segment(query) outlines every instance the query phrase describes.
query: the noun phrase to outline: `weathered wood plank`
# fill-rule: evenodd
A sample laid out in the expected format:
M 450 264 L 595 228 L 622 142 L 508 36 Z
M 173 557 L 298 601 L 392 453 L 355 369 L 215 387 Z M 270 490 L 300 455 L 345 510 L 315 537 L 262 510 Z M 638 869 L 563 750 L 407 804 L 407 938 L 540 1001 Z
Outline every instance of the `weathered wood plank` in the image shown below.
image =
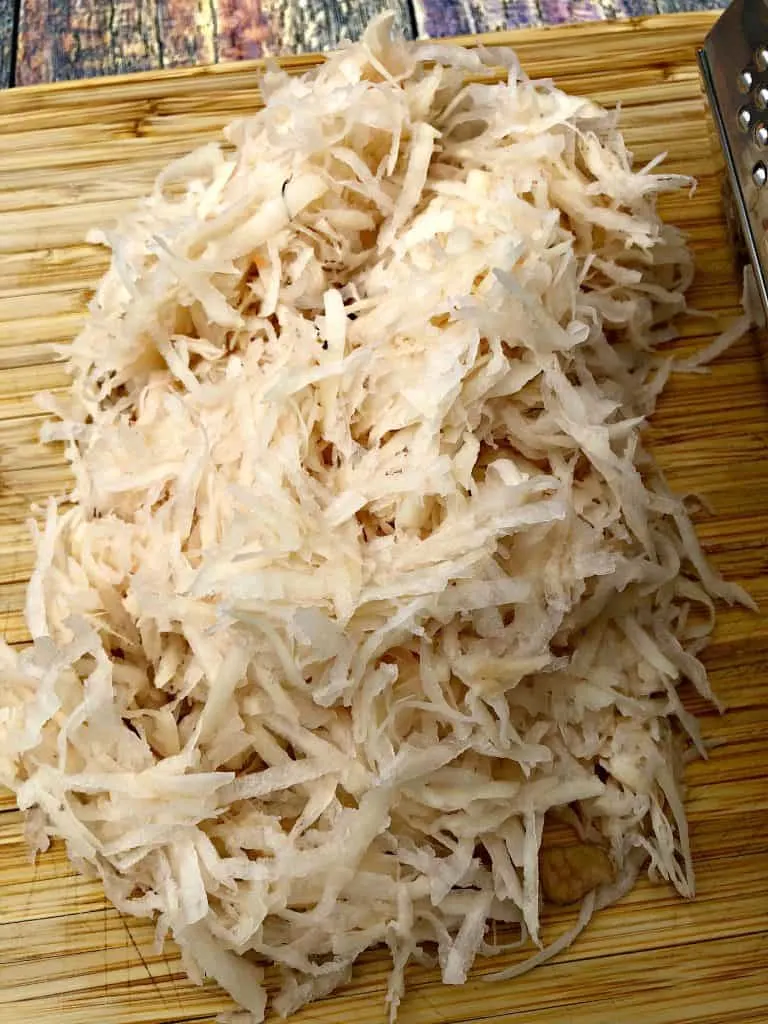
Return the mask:
M 417 30 L 419 37 L 445 37 L 469 34 L 473 31 L 472 27 L 473 15 L 468 1 L 460 0 L 414 0 L 413 4 Z
M 156 68 L 159 63 L 159 43 L 155 0 L 111 0 L 107 3 L 90 0 L 22 0 L 19 24 L 18 55 L 15 77 L 16 84 L 24 85 L 83 78 Z
M 357 39 L 371 18 L 385 9 L 394 9 L 400 30 L 411 37 L 413 21 L 408 0 L 301 0 L 138 0 L 113 0 L 109 4 L 88 0 L 22 0 L 19 39 L 19 57 L 16 83 L 25 85 L 164 67 L 171 67 L 331 49 L 345 39 Z
M 658 10 L 656 0 L 615 0 L 615 8 L 617 15 L 629 17 L 641 17 L 656 14 Z
M 573 22 L 600 20 L 614 16 L 615 12 L 611 0 L 567 0 L 540 0 L 541 21 L 545 24 L 563 24 Z
M 217 57 L 215 25 L 216 17 L 212 0 L 156 0 L 160 62 L 163 68 L 214 63 Z
M 217 49 L 220 60 L 257 59 L 265 54 L 265 43 L 271 43 L 279 51 L 281 41 L 279 37 L 272 39 L 270 25 L 259 0 L 216 0 Z
M 5 0 L 0 5 L 0 89 L 11 84 L 13 77 L 14 49 L 14 38 L 16 29 L 17 9 L 14 0 Z
M 639 17 L 662 13 L 720 9 L 727 5 L 727 0 L 414 0 L 415 17 L 419 36 L 449 36 L 537 25 L 558 25 L 579 22 L 597 21 L 617 17 Z
M 703 10 L 717 10 L 727 6 L 727 0 L 657 0 L 657 6 L 659 13 L 678 13 Z
M 218 31 L 217 38 L 219 58 L 224 61 L 256 58 L 269 55 L 294 54 L 305 52 L 323 52 L 336 47 L 344 40 L 358 39 L 371 19 L 385 10 L 394 11 L 398 28 L 409 38 L 413 36 L 413 20 L 408 0 L 215 0 Z
M 540 25 L 557 25 L 575 22 L 602 21 L 615 15 L 619 0 L 614 6 L 614 0 L 414 0 L 414 12 L 419 35 L 432 37 L 495 31 Z M 647 13 L 655 13 L 654 0 L 633 0 L 648 6 Z
M 599 20 L 617 15 L 638 16 L 663 11 L 714 9 L 723 6 L 723 0 L 414 0 L 413 8 L 407 0 L 165 0 L 115 0 L 109 4 L 86 0 L 21 0 L 16 84 L 29 84 L 155 68 L 207 63 L 271 55 L 329 50 L 345 38 L 357 38 L 370 19 L 384 9 L 394 9 L 399 27 L 410 37 L 415 27 L 421 36 L 443 36 L 499 30 L 523 26 Z M 0 12 L 0 86 L 10 80 L 11 3 Z
M 555 76 L 566 88 L 590 90 L 601 89 L 615 101 L 617 86 L 604 71 L 609 61 L 614 74 L 632 74 L 630 85 L 639 71 L 664 68 L 664 82 L 676 82 L 681 78 L 696 78 L 696 69 L 689 61 L 693 40 L 702 40 L 715 18 L 707 11 L 682 18 L 665 16 L 654 22 L 654 61 L 648 61 L 646 22 L 625 19 L 582 25 L 565 26 L 556 32 L 546 28 L 535 28 L 522 34 L 501 31 L 486 38 L 485 46 L 513 45 L 530 74 Z M 164 106 L 199 100 L 197 77 L 193 69 L 179 69 L 174 73 L 160 77 L 152 74 L 139 74 L 109 81 L 91 80 L 85 86 L 88 104 L 110 104 L 141 100 Z M 217 100 L 223 100 L 233 91 L 245 92 L 246 83 L 259 69 L 255 62 L 244 66 L 222 63 L 206 70 L 206 101 L 218 109 Z M 0 128 L 7 117 L 22 114 L 34 120 L 40 116 L 40 98 L 34 91 L 13 90 L 2 93 Z M 71 115 L 84 101 L 84 93 L 58 88 L 46 93 L 47 118 Z M 284 57 L 283 66 L 291 73 L 301 72 L 313 64 L 310 56 Z M 651 90 L 647 98 L 661 103 L 663 96 Z M 7 155 L 4 151 L 3 167 L 7 167 Z

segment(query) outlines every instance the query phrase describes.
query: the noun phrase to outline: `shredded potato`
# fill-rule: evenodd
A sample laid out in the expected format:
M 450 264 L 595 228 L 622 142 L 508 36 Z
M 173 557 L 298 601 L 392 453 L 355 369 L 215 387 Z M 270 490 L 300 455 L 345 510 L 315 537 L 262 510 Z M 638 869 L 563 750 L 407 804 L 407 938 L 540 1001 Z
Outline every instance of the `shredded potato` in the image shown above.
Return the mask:
M 109 898 L 125 912 L 157 919 L 158 941 L 173 934 L 192 978 L 213 977 L 258 1021 L 266 1012 L 260 960 L 276 964 L 283 982 L 272 1003 L 284 1015 L 345 981 L 360 952 L 385 943 L 393 955 L 387 1002 L 395 1016 L 410 960 L 437 963 L 449 985 L 464 982 L 495 921 L 540 944 L 540 854 L 545 818 L 557 812 L 579 831 L 581 846 L 544 862 L 545 891 L 555 900 L 583 899 L 575 928 L 503 977 L 519 973 L 569 944 L 595 911 L 628 890 L 642 867 L 691 896 L 693 875 L 681 790 L 683 734 L 704 752 L 697 726 L 676 692 L 682 678 L 713 699 L 699 654 L 711 629 L 715 598 L 748 600 L 707 566 L 682 502 L 671 495 L 639 437 L 671 367 L 653 348 L 669 338 L 693 269 L 682 236 L 656 214 L 656 196 L 690 181 L 633 165 L 611 113 L 523 75 L 512 53 L 393 42 L 386 17 L 310 76 L 265 75 L 265 110 L 228 128 L 226 148 L 208 144 L 164 170 L 150 195 L 115 231 L 93 235 L 114 251 L 84 329 L 68 351 L 74 386 L 44 435 L 65 442 L 76 485 L 68 501 L 50 502 L 35 532 L 37 559 L 25 610 L 34 643 L 22 652 L 1 648 L 0 777 L 15 790 L 37 847 L 60 835 L 75 866 L 99 872 Z M 505 82 L 482 81 L 483 72 L 503 63 Z

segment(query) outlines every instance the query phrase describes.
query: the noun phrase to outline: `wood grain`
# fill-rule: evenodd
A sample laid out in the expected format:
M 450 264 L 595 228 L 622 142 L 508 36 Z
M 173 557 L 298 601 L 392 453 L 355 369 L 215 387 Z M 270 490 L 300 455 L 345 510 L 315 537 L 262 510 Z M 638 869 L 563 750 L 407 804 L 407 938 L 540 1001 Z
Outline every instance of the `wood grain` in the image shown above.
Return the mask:
M 414 11 L 418 33 L 422 36 L 451 36 L 462 34 L 490 32 L 545 23 L 550 23 L 549 14 L 553 15 L 551 23 L 556 25 L 570 19 L 560 16 L 559 8 L 568 4 L 553 0 L 473 0 L 414 0 Z M 600 7 L 596 0 L 586 0 L 581 3 L 591 11 Z M 547 11 L 547 3 L 552 10 Z M 585 20 L 595 20 L 590 16 Z
M 386 10 L 394 11 L 396 28 L 410 39 L 414 37 L 414 16 L 410 0 L 261 0 L 270 31 L 269 41 L 264 53 L 301 53 L 305 51 L 323 51 L 335 48 L 345 39 L 358 39 L 375 16 Z M 241 6 L 243 0 L 219 0 L 219 3 L 227 2 L 235 6 Z
M 110 0 L 109 4 L 95 0 L 22 0 L 20 11 L 18 51 L 15 78 L 16 84 L 26 85 L 182 65 L 211 63 L 218 58 L 215 43 L 215 11 L 211 0 Z
M 726 0 L 656 0 L 659 13 L 688 12 L 696 10 L 718 10 L 727 5 Z
M 375 16 L 387 10 L 394 11 L 397 27 L 409 38 L 413 37 L 413 18 L 409 0 L 217 0 L 218 43 L 219 55 L 222 60 L 250 59 L 270 55 L 298 54 L 309 51 L 322 52 L 335 48 L 344 40 L 356 40 Z
M 656 0 L 616 0 L 614 5 L 617 15 L 631 17 L 641 17 L 651 15 L 657 13 L 658 9 Z
M 17 17 L 17 8 L 15 3 L 10 0 L 6 0 L 6 2 L 0 5 L 0 89 L 6 87 L 11 84 L 14 64 L 14 45 Z
M 647 435 L 675 488 L 700 493 L 713 507 L 695 517 L 704 548 L 726 576 L 749 587 L 762 612 L 723 608 L 706 658 L 714 687 L 729 710 L 722 717 L 693 693 L 684 695 L 712 746 L 711 757 L 689 766 L 687 802 L 698 885 L 697 900 L 685 904 L 665 887 L 643 883 L 619 905 L 598 916 L 581 939 L 554 963 L 509 984 L 487 985 L 483 979 L 499 962 L 481 963 L 465 987 L 445 989 L 431 971 L 413 969 L 400 1024 L 764 1024 L 768 1018 L 768 452 L 768 401 L 757 353 L 748 338 L 720 359 L 707 375 L 675 375 Z M 105 264 L 105 254 L 82 243 L 88 227 L 111 219 L 146 189 L 160 165 L 198 141 L 214 136 L 230 117 L 258 109 L 257 65 L 247 63 L 6 92 L 0 98 L 0 526 L 0 626 L 11 643 L 27 639 L 21 612 L 32 552 L 23 523 L 31 505 L 67 488 L 68 476 L 59 446 L 43 447 L 36 441 L 42 418 L 33 396 L 42 387 L 64 392 L 67 378 L 51 346 L 69 340 L 82 321 L 84 304 Z M 99 884 L 73 874 L 58 843 L 32 866 L 25 854 L 22 819 L 9 793 L 0 793 L 0 1016 L 1 1024 L 173 1024 L 209 1022 L 230 1003 L 213 985 L 197 989 L 185 978 L 174 945 L 155 951 L 151 923 L 127 919 L 105 904 Z M 690 300 L 726 319 L 738 311 L 738 284 L 719 207 L 719 192 L 694 62 L 694 49 L 713 20 L 705 14 L 635 22 L 600 22 L 576 28 L 495 34 L 488 43 L 514 44 L 531 74 L 554 74 L 563 85 L 609 103 L 621 98 L 626 136 L 640 161 L 668 148 L 668 167 L 698 174 L 701 183 L 695 195 L 667 197 L 662 212 L 688 231 L 698 270 Z M 375 952 L 364 957 L 350 985 L 335 997 L 314 1005 L 295 1018 L 299 1024 L 380 1024 L 385 1018 L 382 1002 L 387 959 Z M 717 325 L 703 316 L 682 321 L 675 351 L 690 353 L 710 338 Z M 556 935 L 572 918 L 571 910 L 549 912 L 546 935 Z M 305 69 L 308 58 L 286 59 L 289 72 Z M 272 27 L 276 11 L 265 2 L 260 15 Z M 183 35 L 176 43 L 183 63 Z
M 413 19 L 409 0 L 109 0 L 22 0 L 15 84 L 28 85 L 151 69 L 185 66 L 332 49 L 344 39 L 357 39 L 369 21 L 383 10 L 394 9 L 398 26 L 408 36 L 413 37 Z M 0 13 L 0 48 L 4 38 Z
M 20 12 L 18 54 L 15 75 L 16 84 L 25 85 L 58 80 L 68 80 L 155 68 L 160 62 L 155 0 L 112 0 L 108 3 L 95 3 L 90 0 L 69 0 L 65 3 L 48 0 L 24 0 Z
M 256 59 L 262 56 L 274 46 L 280 49 L 280 36 L 274 38 L 269 21 L 259 0 L 216 0 L 217 50 L 220 60 Z
M 648 53 L 647 20 L 615 20 L 596 25 L 567 25 L 556 29 L 535 28 L 521 34 L 501 31 L 486 38 L 486 46 L 514 45 L 534 76 L 556 75 L 561 83 L 586 83 L 589 90 L 601 89 L 604 95 L 616 97 L 612 74 L 631 75 L 630 82 L 647 70 L 656 71 L 659 89 L 667 82 L 699 82 L 691 58 L 694 34 L 699 43 L 715 20 L 712 14 L 703 13 L 677 17 L 666 17 L 654 22 L 654 52 Z M 75 117 L 84 100 L 111 107 L 118 103 L 133 103 L 138 119 L 124 128 L 136 135 L 150 104 L 157 102 L 159 115 L 172 113 L 166 102 L 174 104 L 174 113 L 188 114 L 195 104 L 208 111 L 226 113 L 227 93 L 234 91 L 240 104 L 254 102 L 253 80 L 259 64 L 244 62 L 236 67 L 225 63 L 204 69 L 206 84 L 205 101 L 199 100 L 199 75 L 182 68 L 163 76 L 139 73 L 128 77 L 117 76 L 108 82 L 90 79 L 69 90 L 66 86 L 43 91 L 47 105 L 45 111 L 38 110 L 40 93 L 35 90 L 15 90 L 2 95 L 3 118 L 0 130 L 21 137 L 30 130 L 54 131 L 68 112 Z M 15 162 L 13 148 L 4 146 L 2 170 L 30 169 L 26 156 Z M 313 57 L 289 57 L 283 64 L 289 72 L 299 72 L 313 64 Z M 651 118 L 654 101 L 664 99 L 663 90 L 644 97 Z M 69 158 L 80 163 L 84 153 L 72 150 Z M 44 152 L 37 170 L 48 166 Z M 472 41 L 459 35 L 457 42 Z M 684 95 L 691 97 L 695 94 L 689 88 Z M 664 119 L 657 111 L 656 123 Z
M 219 58 L 216 44 L 216 11 L 212 0 L 156 0 L 160 66 L 166 68 L 212 63 Z
M 413 0 L 415 19 L 419 34 L 423 36 L 449 36 L 481 32 L 489 32 L 538 25 L 561 25 L 576 22 L 589 22 L 603 20 L 620 15 L 634 17 L 658 13 L 655 0 Z M 673 5 L 678 0 L 670 0 Z
M 727 5 L 727 0 L 413 0 L 414 12 L 419 34 L 429 36 L 450 36 L 538 25 L 554 25 L 610 19 L 617 16 L 634 18 L 657 14 L 721 9 Z
M 383 9 L 394 9 L 399 27 L 407 36 L 451 36 L 529 26 L 587 22 L 620 16 L 637 17 L 658 13 L 721 8 L 726 0 L 171 0 L 169 0 L 22 0 L 15 77 L 16 84 L 34 84 L 161 67 L 166 68 L 330 49 L 346 38 L 357 39 L 368 21 Z M 0 88 L 14 80 L 12 52 L 14 2 L 8 0 L 0 9 Z

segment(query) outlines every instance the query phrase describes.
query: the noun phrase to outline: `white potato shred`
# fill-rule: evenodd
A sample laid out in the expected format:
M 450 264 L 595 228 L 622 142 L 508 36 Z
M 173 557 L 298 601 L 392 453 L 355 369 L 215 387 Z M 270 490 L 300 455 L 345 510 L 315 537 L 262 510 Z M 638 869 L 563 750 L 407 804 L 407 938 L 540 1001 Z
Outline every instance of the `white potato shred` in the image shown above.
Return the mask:
M 672 496 L 639 437 L 670 370 L 653 346 L 671 338 L 693 267 L 683 239 L 655 210 L 658 193 L 691 185 L 689 180 L 633 167 L 612 113 L 524 76 L 512 53 L 393 41 L 386 17 L 315 72 L 299 78 L 271 69 L 262 81 L 266 108 L 160 173 L 151 195 L 113 231 L 93 236 L 114 252 L 85 327 L 69 350 L 72 396 L 54 404 L 45 439 L 64 440 L 75 483 L 71 495 L 48 504 L 35 528 L 37 558 L 25 608 L 32 646 L 0 649 L 0 779 L 14 789 L 37 846 L 62 836 L 74 865 L 97 874 L 121 911 L 157 919 L 158 941 L 172 933 L 192 977 L 212 976 L 258 1021 L 266 1011 L 262 963 L 275 964 L 273 1006 L 284 1015 L 344 982 L 362 951 L 384 943 L 393 963 L 386 1000 L 395 1017 L 409 961 L 438 964 L 446 984 L 463 983 L 477 955 L 498 952 L 493 931 L 539 945 L 543 826 L 558 815 L 605 857 L 611 872 L 582 896 L 576 926 L 523 966 L 533 966 L 571 941 L 596 910 L 626 891 L 643 868 L 691 896 L 694 882 L 680 785 L 686 745 L 704 747 L 677 691 L 682 679 L 713 698 L 699 655 L 711 630 L 715 598 L 746 599 L 707 567 L 683 502 Z

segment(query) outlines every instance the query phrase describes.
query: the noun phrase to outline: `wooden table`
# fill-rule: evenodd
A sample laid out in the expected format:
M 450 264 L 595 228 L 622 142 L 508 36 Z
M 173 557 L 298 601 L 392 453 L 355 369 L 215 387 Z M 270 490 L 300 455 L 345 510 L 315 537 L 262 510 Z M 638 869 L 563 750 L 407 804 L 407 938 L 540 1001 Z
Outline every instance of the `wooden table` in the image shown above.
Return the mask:
M 24 85 L 125 72 L 327 50 L 337 45 L 342 38 L 357 37 L 369 19 L 383 9 L 395 9 L 401 29 L 409 36 L 451 36 L 527 26 L 546 25 L 719 8 L 728 0 L 0 0 L 0 87 L 11 84 Z
M 749 338 L 719 359 L 707 375 L 675 375 L 652 422 L 650 439 L 676 490 L 700 493 L 713 509 L 697 516 L 697 528 L 708 554 L 725 575 L 746 585 L 762 610 L 722 609 L 707 660 L 714 689 L 728 707 L 724 716 L 689 694 L 708 740 L 716 744 L 709 760 L 690 765 L 687 805 L 698 887 L 696 900 L 684 902 L 668 887 L 643 883 L 620 904 L 599 915 L 571 950 L 532 974 L 505 984 L 486 985 L 482 978 L 500 962 L 480 964 L 465 987 L 446 988 L 433 973 L 414 968 L 399 1024 L 765 1024 L 768 1020 L 768 403 L 763 375 Z M 86 300 L 105 265 L 105 253 L 83 243 L 87 228 L 110 220 L 147 189 L 158 167 L 204 138 L 215 137 L 226 120 L 258 108 L 255 66 L 244 62 L 203 71 L 179 71 L 8 91 L 0 95 L 0 628 L 11 643 L 28 639 L 21 611 L 33 553 L 24 524 L 30 503 L 67 486 L 62 452 L 37 443 L 40 420 L 32 395 L 41 388 L 63 391 L 68 379 L 49 344 L 70 339 L 82 322 Z M 209 1024 L 229 1002 L 213 985 L 198 990 L 185 978 L 175 946 L 153 951 L 151 923 L 124 917 L 106 904 L 100 886 L 73 873 L 59 843 L 31 866 L 26 855 L 22 818 L 9 794 L 0 793 L 0 1024 Z M 690 302 L 727 320 L 738 312 L 739 286 L 720 209 L 720 193 L 693 53 L 713 20 L 706 14 L 509 33 L 492 40 L 515 45 L 526 69 L 607 104 L 622 101 L 622 128 L 640 164 L 666 148 L 668 169 L 697 175 L 699 190 L 665 197 L 663 214 L 688 232 L 698 270 Z M 383 1024 L 386 957 L 375 952 L 364 956 L 349 987 L 299 1013 L 294 1024 Z M 718 328 L 711 319 L 692 317 L 683 322 L 677 352 L 690 353 Z M 571 908 L 548 914 L 547 937 L 558 933 L 574 915 Z M 301 71 L 309 61 L 295 58 L 288 67 Z

